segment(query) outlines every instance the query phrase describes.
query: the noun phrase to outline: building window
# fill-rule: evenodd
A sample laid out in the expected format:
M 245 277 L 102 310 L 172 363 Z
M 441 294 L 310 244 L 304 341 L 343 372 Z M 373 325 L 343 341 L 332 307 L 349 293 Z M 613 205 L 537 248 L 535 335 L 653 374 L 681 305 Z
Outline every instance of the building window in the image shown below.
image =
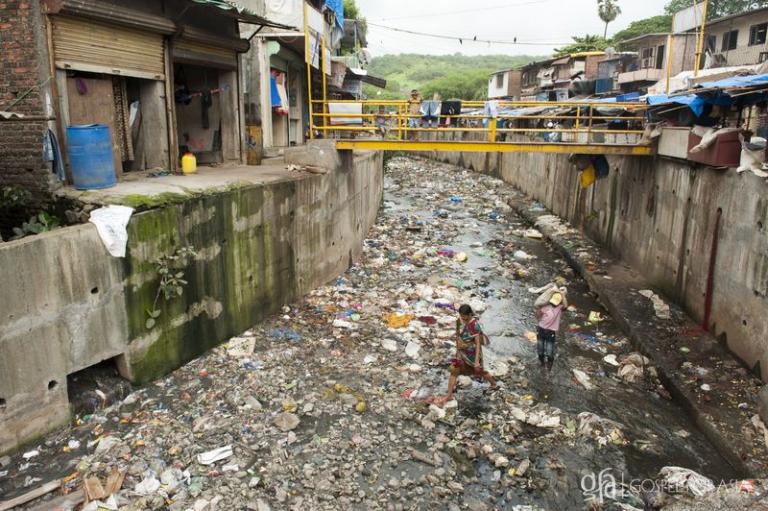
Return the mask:
M 656 61 L 655 65 L 656 69 L 664 69 L 665 53 L 665 45 L 661 45 L 657 47 L 656 57 Z
M 655 48 L 651 47 L 652 48 L 646 48 L 642 49 L 641 54 L 641 69 L 653 68 L 655 63 L 654 58 L 654 52 Z
M 761 45 L 766 43 L 766 35 L 768 32 L 768 23 L 761 23 L 763 24 L 754 25 L 750 27 L 750 32 L 749 45 L 752 46 L 757 45 Z
M 721 51 L 724 52 L 736 49 L 737 48 L 738 34 L 738 30 L 732 30 L 734 31 L 726 32 L 723 36 Z
M 502 74 L 497 74 L 496 77 L 496 87 L 498 88 L 502 88 L 504 85 L 504 75 Z

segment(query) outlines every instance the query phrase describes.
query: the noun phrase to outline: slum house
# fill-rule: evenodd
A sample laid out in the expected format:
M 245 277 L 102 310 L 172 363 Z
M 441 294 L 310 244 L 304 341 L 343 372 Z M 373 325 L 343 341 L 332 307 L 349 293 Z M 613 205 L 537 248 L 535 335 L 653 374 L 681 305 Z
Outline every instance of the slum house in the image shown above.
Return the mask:
M 620 93 L 635 92 L 646 93 L 649 86 L 664 80 L 668 75 L 672 76 L 694 68 L 697 39 L 695 34 L 690 33 L 680 34 L 674 34 L 655 33 L 640 36 L 624 41 L 620 45 L 621 52 L 631 52 L 635 56 L 630 58 L 626 57 L 626 53 L 604 59 L 601 63 L 600 77 L 604 79 L 611 79 L 612 92 Z
M 637 57 L 637 53 L 633 52 L 624 52 L 606 51 L 605 58 L 598 63 L 597 78 L 595 84 L 595 94 L 600 95 L 611 95 L 622 91 L 618 82 L 618 75 L 631 68 Z
M 552 63 L 554 70 L 552 91 L 558 100 L 571 98 L 575 96 L 579 97 L 593 95 L 598 63 L 604 56 L 604 52 L 598 51 L 596 52 L 585 52 L 573 54 L 559 58 Z M 553 100 L 551 92 L 549 100 Z
M 739 14 L 728 16 L 708 22 L 705 29 L 705 56 L 701 66 L 706 69 L 759 64 L 768 60 L 768 47 L 766 47 L 768 30 L 768 7 Z
M 509 69 L 496 72 L 490 76 L 488 86 L 488 99 L 495 100 L 511 100 L 515 101 L 520 99 L 522 90 L 523 69 Z
M 323 84 L 323 73 L 327 82 L 332 72 L 331 57 L 341 47 L 345 32 L 342 0 L 286 0 L 278 3 L 267 2 L 264 16 L 284 27 L 268 27 L 253 34 L 251 49 L 244 59 L 246 99 L 246 116 L 249 127 L 261 126 L 265 150 L 271 155 L 278 154 L 283 148 L 303 144 L 309 136 L 310 120 L 307 92 L 310 84 L 315 99 L 321 97 Z M 307 62 L 311 63 L 311 83 L 307 82 Z M 305 27 L 310 34 L 309 41 L 305 37 Z
M 543 61 L 533 62 L 519 69 L 522 71 L 521 84 L 521 101 L 528 101 L 547 100 L 549 96 L 548 93 L 543 92 L 544 88 L 551 87 L 554 70 L 551 65 L 556 59 L 552 58 Z
M 597 65 L 604 55 L 604 52 L 583 52 L 532 63 L 522 67 L 518 70 L 520 74 L 520 87 L 519 98 L 524 101 L 563 101 L 575 96 L 589 95 L 594 93 L 594 81 L 597 76 Z M 491 75 L 491 79 L 498 75 Z M 513 93 L 518 91 L 512 89 Z M 489 85 L 489 95 L 491 90 Z
M 108 126 L 112 158 L 117 180 L 125 173 L 150 169 L 177 170 L 180 155 L 190 150 L 201 163 L 241 162 L 243 137 L 239 77 L 239 54 L 248 50 L 249 42 L 239 36 L 238 21 L 268 25 L 266 19 L 226 3 L 201 0 L 44 0 L 32 2 L 5 2 L 10 34 L 19 36 L 13 67 L 4 67 L 4 104 L 26 116 L 3 126 L 5 144 L 0 153 L 0 183 L 26 186 L 43 199 L 58 183 L 48 177 L 55 172 L 71 181 L 72 176 L 68 164 L 68 127 L 75 125 L 102 124 Z M 43 141 L 48 149 L 43 157 Z
M 748 160 L 742 161 L 742 144 L 739 137 L 744 137 L 748 142 L 753 134 L 764 139 L 768 134 L 768 74 L 735 76 L 719 80 L 702 82 L 695 89 L 671 95 L 652 95 L 648 97 L 650 121 L 663 123 L 658 151 L 660 155 L 689 160 L 717 167 L 742 167 L 747 171 Z M 765 143 L 761 140 L 755 140 L 755 145 L 748 156 L 758 158 L 757 162 L 761 166 L 765 157 Z M 698 147 L 705 135 L 712 143 L 706 147 Z

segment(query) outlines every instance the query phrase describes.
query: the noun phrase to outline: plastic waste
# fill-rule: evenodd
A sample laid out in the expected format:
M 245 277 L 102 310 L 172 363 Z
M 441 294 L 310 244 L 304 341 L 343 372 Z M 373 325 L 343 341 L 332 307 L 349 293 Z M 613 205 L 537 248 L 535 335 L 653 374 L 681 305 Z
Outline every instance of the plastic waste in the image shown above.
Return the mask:
M 697 497 L 702 497 L 715 491 L 716 487 L 710 479 L 689 469 L 673 466 L 666 466 L 661 469 L 658 476 L 663 480 L 665 490 L 670 493 L 688 493 Z
M 233 450 L 231 445 L 227 445 L 216 449 L 202 453 L 197 455 L 197 459 L 198 463 L 205 465 L 210 465 L 218 461 L 229 458 L 233 455 Z

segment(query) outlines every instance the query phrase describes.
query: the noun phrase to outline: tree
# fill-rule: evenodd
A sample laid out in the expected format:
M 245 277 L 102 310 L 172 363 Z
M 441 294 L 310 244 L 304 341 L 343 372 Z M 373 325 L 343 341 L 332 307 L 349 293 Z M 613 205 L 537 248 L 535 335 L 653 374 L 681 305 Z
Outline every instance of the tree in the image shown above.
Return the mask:
M 647 34 L 658 33 L 669 33 L 672 29 L 672 15 L 660 15 L 649 18 L 638 20 L 633 22 L 625 29 L 616 33 L 613 37 L 614 44 L 618 44 L 623 41 Z
M 574 36 L 572 38 L 574 42 L 564 47 L 555 50 L 555 56 L 564 56 L 576 53 L 595 51 L 603 51 L 610 46 L 611 41 L 598 35 L 586 35 L 582 37 Z
M 344 15 L 345 19 L 359 19 L 360 15 L 359 9 L 356 4 L 355 0 L 343 0 Z
M 733 14 L 737 14 L 764 7 L 768 7 L 768 0 L 710 0 L 708 5 L 707 18 L 709 20 L 715 19 Z M 693 0 L 670 0 L 666 6 L 665 11 L 668 14 L 673 14 L 681 10 L 693 6 Z
M 618 0 L 597 0 L 598 6 L 598 13 L 600 18 L 605 24 L 605 29 L 603 38 L 606 39 L 607 37 L 608 25 L 616 19 L 621 13 L 621 9 L 618 5 Z
M 447 76 L 428 82 L 424 87 L 422 91 L 424 98 L 431 99 L 434 93 L 438 93 L 442 99 L 450 99 L 455 98 L 469 100 L 476 100 L 483 99 L 487 96 L 488 78 L 491 71 L 487 70 L 475 70 L 467 73 L 455 74 Z

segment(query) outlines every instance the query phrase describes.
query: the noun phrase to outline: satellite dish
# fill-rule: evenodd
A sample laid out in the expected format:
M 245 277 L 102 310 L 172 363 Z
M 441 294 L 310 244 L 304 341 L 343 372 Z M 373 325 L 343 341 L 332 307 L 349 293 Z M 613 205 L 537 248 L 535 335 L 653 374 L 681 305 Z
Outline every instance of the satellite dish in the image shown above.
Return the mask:
M 611 47 L 607 47 L 609 48 L 606 48 L 605 53 L 608 58 L 611 58 L 615 56 L 616 52 L 615 48 Z

